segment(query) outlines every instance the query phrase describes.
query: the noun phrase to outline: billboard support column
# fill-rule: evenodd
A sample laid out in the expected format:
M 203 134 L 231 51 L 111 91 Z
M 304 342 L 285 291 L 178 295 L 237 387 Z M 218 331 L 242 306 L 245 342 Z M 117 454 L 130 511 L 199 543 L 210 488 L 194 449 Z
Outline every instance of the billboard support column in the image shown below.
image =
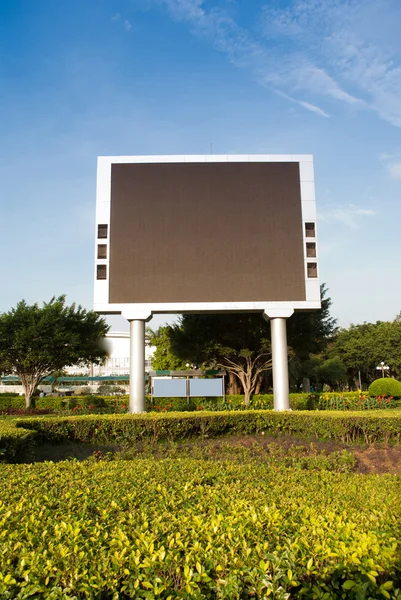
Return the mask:
M 130 321 L 130 388 L 129 413 L 140 413 L 145 411 L 145 320 L 134 319 Z
M 145 324 L 152 316 L 150 312 L 140 312 L 127 310 L 121 313 L 130 322 L 130 386 L 129 413 L 141 413 L 145 411 Z
M 271 334 L 272 357 L 273 375 L 273 384 L 274 410 L 281 411 L 290 409 L 289 400 L 289 385 L 288 362 L 288 356 L 286 320 L 294 311 L 290 310 L 275 314 L 274 311 L 269 311 L 267 316 L 264 312 L 264 317 L 268 316 L 270 318 Z

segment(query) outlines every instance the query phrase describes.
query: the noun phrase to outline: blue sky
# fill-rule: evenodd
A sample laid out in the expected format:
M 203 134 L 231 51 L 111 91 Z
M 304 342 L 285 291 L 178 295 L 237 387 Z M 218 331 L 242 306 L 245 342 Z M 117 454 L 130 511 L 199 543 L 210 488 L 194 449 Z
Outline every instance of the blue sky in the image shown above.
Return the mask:
M 29 302 L 48 300 L 51 296 L 66 293 L 68 300 L 92 307 L 92 293 L 96 159 L 98 155 L 208 153 L 212 142 L 214 153 L 314 153 L 315 165 L 321 280 L 329 285 L 334 314 L 341 325 L 394 318 L 401 309 L 401 36 L 401 0 L 68 0 L 0 0 L 0 180 L 1 222 L 0 255 L 1 278 L 0 311 L 7 310 L 23 297 Z M 123 327 L 122 321 L 113 320 L 113 327 Z M 163 321 L 159 316 L 153 326 Z

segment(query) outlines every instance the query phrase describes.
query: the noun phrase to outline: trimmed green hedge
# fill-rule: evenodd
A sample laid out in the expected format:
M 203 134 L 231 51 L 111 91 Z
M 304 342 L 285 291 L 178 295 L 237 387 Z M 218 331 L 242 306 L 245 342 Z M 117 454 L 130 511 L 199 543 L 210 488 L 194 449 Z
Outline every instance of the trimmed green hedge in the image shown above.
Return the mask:
M 59 410 L 71 410 L 78 404 L 89 406 L 90 404 L 97 405 L 104 400 L 104 405 L 111 408 L 120 406 L 128 403 L 128 397 L 108 397 L 96 396 L 91 396 L 49 397 L 40 398 L 36 396 L 35 400 L 36 408 Z M 0 412 L 9 408 L 25 408 L 25 398 L 22 396 L 13 397 L 9 396 L 0 397 Z
M 24 408 L 25 406 L 25 400 L 23 396 L 13 396 L 4 395 L 0 396 L 0 412 L 8 408 Z
M 0 465 L 2 492 L 0 507 L 1 552 L 0 557 L 0 598 L 40 598 L 54 600 L 65 598 L 94 600 L 107 599 L 206 599 L 237 600 L 270 598 L 277 600 L 292 598 L 316 599 L 380 600 L 398 597 L 395 590 L 401 586 L 399 552 L 401 535 L 400 524 L 400 479 L 394 476 L 361 476 L 353 473 L 305 472 L 255 463 L 206 462 L 188 459 L 45 463 L 26 466 Z
M 145 397 L 145 410 L 149 412 L 189 412 L 199 410 L 215 411 L 238 410 L 273 410 L 273 394 L 259 394 L 251 397 L 251 403 L 249 407 L 244 406 L 244 395 L 227 395 L 224 401 L 220 398 L 191 398 L 188 403 L 187 398 L 154 398 L 152 404 L 150 396 Z M 382 401 L 357 392 L 346 392 L 344 393 L 312 393 L 308 394 L 300 393 L 290 394 L 290 406 L 292 410 L 345 410 L 368 410 L 384 408 Z M 121 410 L 129 404 L 128 396 L 105 396 L 89 395 L 91 396 L 54 397 L 36 398 L 36 408 L 60 411 L 70 411 L 80 407 L 97 409 L 103 407 L 105 411 Z M 25 408 L 25 398 L 21 397 L 0 397 L 0 412 L 10 408 Z M 400 405 L 399 401 L 392 400 L 389 407 Z
M 31 429 L 25 429 L 21 427 L 16 428 L 14 421 L 0 421 L 0 460 L 13 463 L 29 461 L 32 458 L 37 435 L 35 431 Z
M 230 434 L 252 434 L 262 432 L 271 435 L 283 434 L 339 441 L 344 443 L 359 442 L 366 443 L 381 442 L 398 444 L 401 440 L 401 413 L 382 411 L 363 412 L 293 411 L 285 412 L 263 411 L 249 411 L 148 414 L 132 415 L 92 415 L 50 418 L 42 417 L 17 421 L 17 426 L 35 430 L 45 439 L 57 441 L 75 440 L 82 442 L 93 442 L 105 444 L 129 444 L 134 441 L 149 440 L 156 442 L 163 439 L 178 440 L 194 437 L 213 437 Z
M 369 388 L 369 394 L 372 396 L 381 396 L 388 397 L 401 398 L 401 382 L 392 378 L 388 377 L 389 378 L 380 378 L 372 382 Z

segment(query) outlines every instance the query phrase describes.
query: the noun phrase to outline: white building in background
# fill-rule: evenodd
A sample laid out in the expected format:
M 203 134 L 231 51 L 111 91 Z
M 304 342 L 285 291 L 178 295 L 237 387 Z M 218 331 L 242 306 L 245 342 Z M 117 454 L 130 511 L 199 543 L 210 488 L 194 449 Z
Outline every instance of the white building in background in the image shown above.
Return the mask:
M 130 337 L 129 332 L 110 332 L 106 334 L 105 343 L 109 356 L 104 365 L 90 365 L 92 366 L 78 365 L 64 369 L 70 375 L 106 376 L 119 375 L 129 375 Z M 145 371 L 151 370 L 151 361 L 156 348 L 155 346 L 150 346 L 146 345 L 145 350 Z

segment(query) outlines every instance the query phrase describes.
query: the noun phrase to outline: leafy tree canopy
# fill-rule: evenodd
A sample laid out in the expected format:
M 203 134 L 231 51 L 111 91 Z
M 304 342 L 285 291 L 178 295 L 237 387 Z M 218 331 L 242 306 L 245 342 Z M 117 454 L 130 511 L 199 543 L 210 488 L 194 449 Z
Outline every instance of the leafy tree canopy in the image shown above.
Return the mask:
M 152 367 L 156 370 L 179 370 L 186 369 L 185 365 L 186 361 L 176 355 L 172 349 L 171 336 L 171 327 L 167 326 L 162 326 L 156 331 L 152 331 L 149 327 L 147 330 L 147 340 L 150 345 L 156 346 L 156 349 L 152 358 Z
M 350 376 L 356 377 L 359 370 L 366 382 L 374 380 L 380 373 L 376 368 L 383 360 L 390 368 L 390 375 L 401 377 L 401 320 L 397 317 L 393 322 L 364 323 L 359 325 L 352 325 L 347 329 L 341 329 L 338 333 L 334 342 L 329 349 L 329 357 L 338 357 L 347 368 Z
M 21 379 L 25 390 L 26 404 L 30 407 L 33 392 L 43 378 L 65 367 L 81 363 L 91 363 L 100 364 L 107 356 L 107 352 L 102 343 L 103 339 L 109 328 L 106 322 L 93 311 L 88 311 L 74 304 L 67 307 L 64 296 L 52 299 L 41 307 L 36 303 L 29 306 L 24 300 L 18 303 L 16 307 L 0 316 L 0 361 L 5 371 L 17 374 Z
M 328 295 L 328 289 L 326 285 L 322 283 L 321 288 L 321 309 L 307 312 L 295 312 L 293 316 L 287 321 L 287 335 L 288 343 L 295 355 L 301 362 L 309 359 L 310 355 L 314 355 L 319 353 L 326 349 L 327 345 L 336 333 L 338 329 L 336 325 L 337 320 L 331 316 L 330 312 L 332 304 L 332 300 Z

